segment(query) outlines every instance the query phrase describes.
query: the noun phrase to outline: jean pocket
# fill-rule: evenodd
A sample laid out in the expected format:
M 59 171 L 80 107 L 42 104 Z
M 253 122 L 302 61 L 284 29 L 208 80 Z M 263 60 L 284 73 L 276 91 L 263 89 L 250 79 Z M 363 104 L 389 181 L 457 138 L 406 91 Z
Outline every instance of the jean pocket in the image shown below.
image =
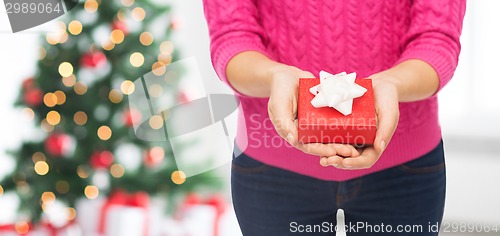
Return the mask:
M 430 152 L 416 159 L 400 165 L 397 168 L 402 171 L 407 173 L 414 174 L 424 174 L 435 173 L 441 171 L 445 169 L 445 165 L 443 145 L 442 140 L 437 147 Z
M 270 166 L 263 163 L 248 156 L 244 154 L 242 154 L 237 157 L 233 157 L 232 164 L 232 170 L 242 173 L 261 173 L 270 168 Z

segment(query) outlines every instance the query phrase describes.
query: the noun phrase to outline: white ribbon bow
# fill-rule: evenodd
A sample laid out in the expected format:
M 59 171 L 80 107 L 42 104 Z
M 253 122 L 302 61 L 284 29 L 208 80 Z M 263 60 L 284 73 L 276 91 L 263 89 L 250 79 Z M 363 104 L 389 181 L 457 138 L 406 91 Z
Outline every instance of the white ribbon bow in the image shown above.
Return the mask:
M 323 107 L 332 107 L 344 115 L 348 115 L 352 113 L 353 98 L 361 97 L 367 90 L 363 87 L 355 83 L 356 73 L 352 73 L 348 74 L 344 72 L 334 75 L 321 70 L 320 75 L 320 84 L 310 88 L 310 92 L 316 96 L 311 100 L 311 104 L 316 108 Z

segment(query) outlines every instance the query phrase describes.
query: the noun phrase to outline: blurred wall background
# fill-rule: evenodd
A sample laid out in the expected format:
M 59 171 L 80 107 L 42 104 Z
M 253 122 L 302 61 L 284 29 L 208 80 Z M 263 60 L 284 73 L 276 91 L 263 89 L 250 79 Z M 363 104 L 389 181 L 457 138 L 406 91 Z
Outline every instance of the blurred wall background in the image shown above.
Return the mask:
M 500 155 L 496 147 L 500 145 L 500 76 L 498 72 L 500 65 L 500 29 L 498 25 L 500 21 L 500 0 L 485 0 L 477 1 L 469 0 L 462 38 L 462 52 L 459 66 L 453 80 L 440 94 L 440 113 L 447 157 L 448 174 L 447 199 L 445 221 L 492 224 L 500 225 Z M 3 83 L 0 87 L 0 179 L 14 164 L 4 151 L 17 147 L 21 139 L 29 138 L 32 124 L 22 113 L 20 109 L 14 109 L 12 105 L 22 80 L 34 73 L 38 48 L 37 43 L 41 32 L 50 31 L 50 23 L 16 34 L 11 34 L 3 3 L 0 7 L 0 79 Z M 181 58 L 196 57 L 208 91 L 222 87 L 211 67 L 208 49 L 208 34 L 203 15 L 201 0 L 184 0 L 182 1 L 172 1 L 175 5 L 175 12 L 179 17 L 180 30 L 175 36 L 182 53 Z

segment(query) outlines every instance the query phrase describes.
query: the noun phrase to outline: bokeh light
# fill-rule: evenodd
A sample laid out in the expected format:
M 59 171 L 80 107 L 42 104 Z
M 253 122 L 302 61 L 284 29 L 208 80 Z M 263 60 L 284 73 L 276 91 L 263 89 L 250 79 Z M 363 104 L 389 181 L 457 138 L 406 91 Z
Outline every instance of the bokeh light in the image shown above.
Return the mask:
M 161 62 L 155 62 L 152 66 L 152 70 L 153 74 L 157 76 L 161 76 L 161 75 L 165 74 L 166 70 L 166 65 Z
M 77 215 L 77 213 L 75 209 L 76 208 L 70 207 L 67 208 L 68 212 L 68 221 L 71 221 L 75 219 Z
M 154 146 L 156 147 L 151 148 L 150 153 L 155 159 L 163 159 L 163 158 L 165 154 L 164 150 L 163 148 L 159 146 Z
M 67 77 L 73 74 L 73 67 L 71 63 L 67 62 L 63 62 L 59 65 L 58 70 L 59 72 L 62 77 Z
M 79 177 L 84 179 L 89 177 L 90 173 L 89 169 L 86 167 L 81 165 L 77 167 L 77 174 Z
M 73 118 L 74 122 L 78 125 L 85 125 L 87 122 L 88 118 L 86 113 L 82 111 L 79 111 L 75 113 Z
M 92 13 L 96 12 L 98 8 L 98 4 L 97 1 L 93 0 L 87 0 L 84 5 L 84 8 L 87 12 Z
M 77 35 L 81 33 L 83 29 L 82 23 L 76 20 L 72 20 L 68 25 L 68 31 L 73 35 Z
M 130 62 L 132 66 L 137 67 L 138 67 L 142 66 L 144 62 L 144 58 L 143 54 L 139 52 L 134 52 L 136 53 L 131 54 L 130 58 Z
M 112 89 L 109 93 L 109 100 L 114 103 L 120 103 L 122 101 L 123 97 L 123 93 L 116 89 Z
M 75 85 L 76 81 L 76 78 L 73 74 L 67 77 L 63 77 L 62 80 L 63 84 L 67 87 L 71 87 Z
M 59 44 L 57 43 L 62 43 L 66 42 L 68 38 L 68 34 L 66 32 L 66 24 L 63 22 L 60 21 L 56 22 L 57 29 L 46 34 L 46 40 L 49 44 L 54 45 Z
M 140 7 L 137 7 L 133 9 L 131 13 L 133 19 L 137 21 L 141 21 L 145 19 L 146 13 L 144 9 Z
M 24 108 L 23 111 L 23 113 L 27 116 L 29 120 L 33 120 L 35 115 L 33 110 L 30 108 Z
M 54 45 L 59 44 L 57 43 L 62 43 L 66 42 L 68 38 L 68 34 L 64 31 L 66 30 L 59 30 L 61 31 L 50 32 L 46 34 L 46 40 L 49 44 Z M 64 23 L 60 22 L 61 23 L 64 25 Z
M 170 41 L 165 41 L 160 44 L 160 51 L 165 54 L 172 54 L 173 50 L 174 50 L 174 46 L 172 42 Z
M 44 154 L 41 152 L 36 152 L 32 155 L 32 159 L 33 163 L 35 163 L 41 161 L 46 161 L 46 157 L 45 154 Z
M 164 150 L 163 148 L 159 146 L 155 146 L 149 150 L 148 156 L 147 163 L 154 166 L 155 165 L 162 162 L 164 158 L 165 154 Z
M 30 228 L 29 224 L 26 222 L 17 222 L 15 225 L 15 231 L 19 234 L 25 234 L 29 232 Z
M 44 161 L 39 161 L 35 163 L 34 168 L 34 169 L 37 174 L 42 176 L 47 174 L 49 171 L 49 165 Z
M 163 93 L 163 87 L 159 84 L 155 84 L 157 83 L 153 84 L 149 87 L 148 93 L 149 91 L 150 96 L 155 97 L 160 97 Z
M 122 9 L 118 11 L 117 15 L 117 19 L 121 21 L 125 21 L 127 20 L 126 16 L 125 9 Z
M 104 50 L 110 51 L 110 50 L 114 49 L 115 45 L 115 43 L 113 43 L 110 39 L 108 40 L 104 40 L 101 45 Z
M 172 58 L 171 54 L 164 53 L 160 53 L 157 58 L 159 62 L 164 63 L 162 64 L 167 65 L 171 63 L 172 59 Z
M 98 197 L 99 193 L 98 187 L 91 185 L 85 187 L 84 192 L 85 196 L 89 199 L 94 199 Z
M 56 96 L 57 100 L 57 105 L 61 105 L 65 103 L 66 101 L 66 95 L 63 91 L 59 90 L 57 91 L 55 91 L 54 94 Z
M 57 96 L 53 93 L 50 92 L 45 94 L 43 99 L 44 103 L 47 107 L 54 107 L 57 103 Z
M 149 124 L 152 129 L 159 129 L 163 127 L 163 120 L 161 116 L 159 115 L 153 115 L 149 120 Z
M 177 72 L 176 72 L 172 70 L 171 70 L 167 72 L 164 79 L 167 84 L 171 84 L 175 81 L 177 80 L 178 76 Z
M 86 84 L 82 82 L 76 82 L 74 86 L 74 90 L 76 94 L 81 95 L 85 94 L 87 92 L 87 88 L 88 89 Z
M 133 93 L 135 90 L 135 86 L 133 82 L 129 80 L 126 80 L 122 82 L 120 88 L 123 94 L 129 95 Z
M 30 185 L 27 182 L 23 181 L 18 181 L 16 184 L 17 191 L 22 195 L 26 195 L 30 193 L 31 189 Z
M 66 42 L 68 39 L 69 38 L 67 33 L 65 32 L 64 32 L 60 34 L 59 43 L 61 43 L 61 44 Z
M 39 58 L 39 60 L 43 60 L 46 56 L 47 53 L 45 48 L 44 47 L 40 47 L 39 54 L 38 60 Z
M 141 33 L 140 37 L 140 41 L 144 46 L 148 46 L 152 44 L 154 39 L 152 34 L 149 32 L 145 32 Z
M 113 164 L 110 168 L 110 173 L 113 177 L 118 178 L 122 177 L 124 175 L 125 171 L 124 167 L 122 165 L 118 164 Z
M 40 122 L 40 125 L 42 129 L 43 130 L 48 133 L 52 132 L 54 130 L 54 126 L 50 125 L 47 121 L 48 120 L 44 119 Z
M 178 171 L 174 171 L 171 175 L 171 178 L 172 182 L 179 185 L 184 183 L 186 180 L 186 176 L 184 172 L 179 170 Z
M 123 32 L 123 31 L 116 29 L 117 30 L 113 30 L 111 33 L 110 39 L 112 43 L 117 44 L 123 43 L 125 36 Z
M 122 5 L 128 7 L 132 6 L 134 4 L 134 0 L 121 0 Z
M 41 199 L 43 203 L 48 204 L 53 203 L 56 199 L 56 197 L 54 193 L 52 192 L 47 192 L 49 191 L 45 192 L 41 195 Z
M 51 44 L 49 45 L 54 45 L 58 43 L 59 42 L 59 38 L 57 34 L 53 33 L 47 33 L 46 35 L 46 39 L 47 43 Z
M 61 118 L 60 114 L 56 111 L 51 111 L 47 113 L 46 118 L 46 119 L 49 124 L 54 126 L 60 123 Z
M 105 141 L 110 139 L 112 135 L 112 129 L 111 131 L 110 127 L 104 125 L 100 127 L 99 127 L 97 132 L 98 136 L 100 139 Z

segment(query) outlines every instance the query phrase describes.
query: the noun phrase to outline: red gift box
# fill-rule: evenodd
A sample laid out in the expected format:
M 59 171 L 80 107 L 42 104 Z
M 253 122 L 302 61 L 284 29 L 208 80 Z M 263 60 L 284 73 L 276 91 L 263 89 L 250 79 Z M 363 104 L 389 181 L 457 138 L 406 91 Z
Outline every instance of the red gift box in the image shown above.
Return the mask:
M 187 196 L 184 202 L 180 207 L 177 214 L 176 218 L 178 218 L 182 220 L 187 218 L 192 217 L 197 213 L 195 210 L 202 211 L 207 209 L 203 207 L 210 206 L 213 210 L 214 215 L 213 222 L 213 229 L 212 233 L 206 232 L 202 235 L 207 235 L 220 236 L 220 224 L 222 216 L 226 209 L 226 203 L 223 197 L 219 195 L 214 195 L 207 199 L 202 199 L 198 194 L 192 193 Z
M 376 133 L 377 121 L 374 104 L 374 99 L 371 79 L 356 79 L 355 83 L 367 89 L 367 91 L 364 95 L 353 100 L 352 114 L 348 115 L 344 115 L 335 109 L 330 107 L 324 107 L 316 108 L 311 104 L 311 100 L 316 96 L 309 91 L 311 87 L 318 85 L 320 82 L 319 78 L 311 79 L 300 78 L 299 85 L 297 110 L 298 116 L 298 134 L 299 142 L 304 143 L 337 143 L 357 145 L 366 145 L 373 144 Z
M 144 236 L 149 235 L 148 225 L 149 223 L 148 215 L 149 205 L 149 195 L 144 192 L 131 193 L 131 194 L 125 192 L 121 190 L 115 190 L 109 197 L 102 208 L 100 213 L 98 229 L 99 233 L 105 235 L 111 234 L 116 236 L 117 232 L 124 232 L 127 228 L 123 229 L 123 227 L 131 227 L 135 229 L 142 226 L 142 232 Z M 132 225 L 121 225 L 117 224 L 113 225 L 113 223 L 121 223 L 120 219 L 108 217 L 113 207 L 118 207 L 117 212 L 115 210 L 115 216 L 120 214 L 126 218 L 127 214 L 119 211 L 129 208 L 136 209 L 142 209 L 141 213 L 143 216 L 143 222 L 136 222 Z M 116 231 L 112 229 L 109 229 L 109 226 L 118 227 L 122 227 L 120 231 Z M 110 219 L 114 219 L 118 222 L 106 222 Z M 130 214 L 138 213 L 136 210 L 132 213 L 128 212 Z M 129 233 L 136 235 L 136 234 L 129 231 Z M 120 207 L 125 208 L 120 210 Z M 113 232 L 115 233 L 109 233 L 109 231 Z

